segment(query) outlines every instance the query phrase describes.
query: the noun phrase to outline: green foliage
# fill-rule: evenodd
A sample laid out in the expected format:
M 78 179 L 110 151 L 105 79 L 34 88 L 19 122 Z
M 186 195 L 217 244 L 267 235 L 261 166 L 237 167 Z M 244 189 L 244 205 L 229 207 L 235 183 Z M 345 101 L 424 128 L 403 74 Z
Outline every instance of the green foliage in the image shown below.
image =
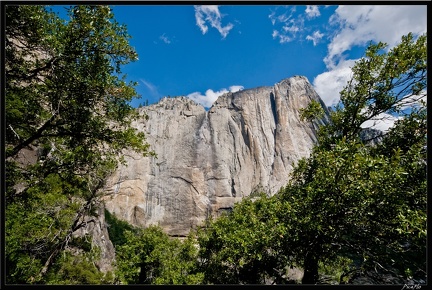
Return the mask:
M 105 274 L 99 271 L 99 270 L 93 261 L 98 258 L 100 254 L 95 250 L 75 254 L 65 251 L 52 267 L 48 274 L 47 272 L 46 284 L 51 285 L 73 285 L 96 284 L 112 284 L 114 280 L 114 275 L 110 272 Z
M 399 131 L 397 126 L 394 130 L 390 131 L 381 145 L 376 148 L 368 148 L 357 142 L 337 141 L 332 150 L 315 149 L 310 159 L 300 162 L 293 174 L 293 180 L 282 192 L 286 201 L 290 203 L 296 215 L 290 216 L 288 221 L 299 225 L 298 235 L 304 246 L 300 245 L 301 252 L 313 252 L 315 261 L 332 259 L 337 255 L 345 255 L 362 261 L 364 267 L 369 268 L 375 267 L 377 263 L 388 268 L 396 268 L 399 275 L 403 276 L 406 268 L 416 269 L 420 273 L 425 270 L 426 220 L 426 166 L 423 162 L 426 156 L 421 153 L 423 142 L 413 145 L 404 155 L 399 148 L 393 148 L 392 154 L 386 155 L 379 154 L 388 139 L 392 139 L 393 132 Z
M 197 264 L 197 250 L 192 237 L 188 237 L 184 242 L 171 238 L 163 232 L 161 228 L 156 226 L 150 226 L 149 228 L 138 230 L 137 232 L 125 231 L 126 243 L 116 248 L 117 271 L 116 274 L 121 283 L 128 284 L 200 284 L 203 276 L 196 270 Z
M 334 260 L 322 262 L 322 261 L 319 262 L 319 266 L 320 280 L 328 280 L 322 283 L 333 284 L 345 284 L 349 281 L 346 275 L 351 272 L 354 268 L 353 261 L 349 258 L 338 256 Z
M 386 45 L 381 43 L 368 47 L 365 57 L 353 66 L 353 78 L 341 93 L 341 102 L 331 114 L 332 122 L 320 128 L 319 144 L 314 148 L 310 157 L 299 162 L 293 173 L 291 182 L 281 193 L 296 214 L 286 216 L 286 222 L 300 225 L 292 236 L 298 236 L 297 255 L 296 260 L 304 265 L 305 271 L 304 283 L 317 283 L 319 262 L 329 263 L 335 259 L 345 257 L 356 261 L 363 270 L 379 268 L 393 274 L 402 279 L 407 279 L 407 269 L 416 269 L 417 278 L 425 277 L 426 223 L 426 151 L 426 104 L 414 104 L 427 94 L 423 90 L 426 86 L 426 35 L 421 36 L 416 40 L 410 35 L 403 37 L 400 44 L 386 53 L 380 53 Z M 376 146 L 365 145 L 358 136 L 365 121 L 377 118 L 383 114 L 399 114 L 400 119 L 384 136 L 382 141 Z
M 345 136 L 349 141 L 358 138 L 359 132 L 366 121 L 384 119 L 386 114 L 396 114 L 403 118 L 411 113 L 410 107 L 416 102 L 426 97 L 427 77 L 427 38 L 425 34 L 415 39 L 413 34 L 409 34 L 402 37 L 400 44 L 385 52 L 387 45 L 381 42 L 369 45 L 365 53 L 365 57 L 356 62 L 352 70 L 353 74 L 352 78 L 340 93 L 341 98 L 339 103 L 331 114 L 331 124 L 322 129 L 320 133 L 322 146 L 329 146 L 334 142 L 334 138 L 340 139 Z
M 216 284 L 256 284 L 263 283 L 267 277 L 274 277 L 280 283 L 284 281 L 282 268 L 289 262 L 289 255 L 281 253 L 281 249 L 290 247 L 281 243 L 287 232 L 288 224 L 281 222 L 279 213 L 288 211 L 287 204 L 282 203 L 277 197 L 269 198 L 263 193 L 260 198 L 254 202 L 247 198 L 236 204 L 230 214 L 222 216 L 215 220 L 209 220 L 205 228 L 198 232 L 198 241 L 200 249 L 201 270 L 205 275 L 205 283 Z
M 313 121 L 313 120 L 322 118 L 324 115 L 324 110 L 322 106 L 318 101 L 312 100 L 306 108 L 304 108 L 300 109 L 300 114 L 301 120 Z
M 128 42 L 129 36 L 124 25 L 117 24 L 109 6 L 73 6 L 68 9 L 69 20 L 64 21 L 46 7 L 38 5 L 6 5 L 5 10 L 5 26 L 6 132 L 5 144 L 6 154 L 6 218 L 5 229 L 6 237 L 7 283 L 41 283 L 48 282 L 46 275 L 67 247 L 75 231 L 83 226 L 83 217 L 96 215 L 95 211 L 106 177 L 116 168 L 121 150 L 127 147 L 145 155 L 151 153 L 143 135 L 129 125 L 139 114 L 128 104 L 136 94 L 133 83 L 127 83 L 120 67 L 137 59 L 137 54 Z M 36 161 L 29 164 L 22 161 L 29 148 L 35 148 L 33 152 L 37 155 Z M 50 278 L 51 281 L 74 281 L 76 278 L 68 279 L 64 276 L 72 271 L 65 270 L 61 279 Z M 83 249 L 90 250 L 83 244 Z
M 105 218 L 107 225 L 108 232 L 110 240 L 114 246 L 115 247 L 120 246 L 126 243 L 127 241 L 125 234 L 126 231 L 132 231 L 130 232 L 136 231 L 134 227 L 128 223 L 117 218 L 115 216 L 105 209 Z
M 49 176 L 40 184 L 29 189 L 25 200 L 21 200 L 7 205 L 5 214 L 6 252 L 8 283 L 27 283 L 33 281 L 38 281 L 37 275 L 41 269 L 41 265 L 49 256 L 56 247 L 61 245 L 70 234 L 68 230 L 77 212 L 81 205 L 78 200 L 73 202 L 63 192 L 63 183 L 66 189 L 68 185 L 61 182 L 61 180 L 53 176 Z

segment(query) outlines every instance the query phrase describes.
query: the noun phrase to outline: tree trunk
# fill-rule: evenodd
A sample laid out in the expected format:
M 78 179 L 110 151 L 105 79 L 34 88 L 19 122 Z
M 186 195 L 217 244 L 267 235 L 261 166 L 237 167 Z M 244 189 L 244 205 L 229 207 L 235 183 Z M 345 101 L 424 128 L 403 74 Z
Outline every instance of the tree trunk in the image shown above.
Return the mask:
M 148 284 L 147 277 L 146 269 L 146 265 L 144 264 L 143 263 L 140 267 L 140 273 L 138 279 L 138 284 Z
M 318 275 L 318 259 L 310 254 L 307 254 L 304 261 L 304 275 L 302 279 L 302 284 L 316 284 L 318 281 L 319 276 Z

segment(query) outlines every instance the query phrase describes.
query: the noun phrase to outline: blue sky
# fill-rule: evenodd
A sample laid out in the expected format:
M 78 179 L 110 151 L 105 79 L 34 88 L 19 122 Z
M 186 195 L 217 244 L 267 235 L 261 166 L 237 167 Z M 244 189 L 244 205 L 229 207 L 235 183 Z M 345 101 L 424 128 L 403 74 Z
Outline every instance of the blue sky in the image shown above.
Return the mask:
M 271 86 L 283 79 L 296 75 L 306 76 L 327 105 L 334 105 L 338 99 L 338 94 L 350 76 L 350 68 L 357 59 L 362 57 L 368 42 L 384 41 L 391 47 L 397 44 L 402 35 L 412 32 L 417 35 L 426 32 L 427 5 L 318 5 L 291 5 L 285 6 L 259 5 L 146 5 L 142 2 L 132 5 L 119 5 L 120 1 L 111 6 L 118 22 L 126 25 L 131 36 L 130 44 L 138 51 L 139 60 L 123 67 L 123 71 L 128 75 L 128 80 L 138 81 L 137 91 L 143 98 L 131 102 L 135 106 L 147 100 L 151 104 L 166 96 L 188 96 L 206 107 L 210 107 L 220 93 L 261 86 Z

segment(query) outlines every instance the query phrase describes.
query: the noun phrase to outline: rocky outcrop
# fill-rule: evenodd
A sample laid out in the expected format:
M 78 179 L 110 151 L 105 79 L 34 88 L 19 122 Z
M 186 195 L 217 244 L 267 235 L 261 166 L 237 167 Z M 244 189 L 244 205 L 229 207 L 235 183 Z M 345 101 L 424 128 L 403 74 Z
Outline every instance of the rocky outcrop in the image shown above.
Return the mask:
M 158 157 L 143 157 L 133 152 L 124 152 L 127 166 L 120 165 L 117 171 L 108 179 L 104 201 L 107 210 L 124 220 L 136 226 L 145 227 L 151 224 L 159 224 L 171 236 L 185 236 L 191 228 L 200 224 L 210 215 L 217 215 L 232 208 L 234 203 L 258 189 L 274 194 L 287 183 L 291 170 L 299 159 L 309 155 L 312 146 L 316 140 L 316 130 L 319 123 L 326 122 L 327 118 L 313 123 L 300 120 L 299 109 L 306 107 L 313 100 L 317 100 L 327 110 L 319 97 L 305 77 L 296 76 L 282 81 L 271 87 L 260 87 L 222 95 L 207 112 L 203 107 L 184 97 L 164 98 L 157 104 L 140 108 L 139 113 L 143 117 L 132 125 L 146 134 L 147 140 Z
M 95 265 L 101 272 L 106 273 L 114 270 L 113 265 L 114 260 L 115 262 L 115 250 L 113 245 L 110 239 L 105 218 L 104 209 L 102 204 L 97 203 L 95 211 L 95 216 L 84 216 L 81 222 L 85 225 L 81 227 L 73 233 L 73 237 L 88 238 L 91 240 L 92 246 L 96 246 L 100 250 L 98 258 L 94 261 L 93 261 Z

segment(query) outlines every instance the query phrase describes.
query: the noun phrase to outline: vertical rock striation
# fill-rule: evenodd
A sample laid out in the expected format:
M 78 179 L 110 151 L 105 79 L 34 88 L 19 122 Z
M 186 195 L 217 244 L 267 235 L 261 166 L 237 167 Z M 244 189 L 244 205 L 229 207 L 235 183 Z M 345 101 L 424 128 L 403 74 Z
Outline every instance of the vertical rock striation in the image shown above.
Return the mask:
M 271 87 L 262 87 L 221 95 L 208 111 L 188 98 L 182 97 L 162 99 L 158 104 L 140 108 L 139 113 L 144 117 L 132 125 L 145 133 L 152 149 L 156 152 L 157 157 L 143 157 L 132 152 L 124 152 L 127 166 L 122 166 L 108 179 L 104 201 L 107 209 L 119 218 L 141 227 L 158 224 L 169 234 L 175 236 L 186 236 L 190 228 L 202 223 L 210 215 L 216 215 L 225 210 L 232 208 L 233 204 L 258 189 L 274 194 L 288 182 L 290 172 L 299 159 L 308 155 L 316 139 L 316 130 L 319 123 L 327 122 L 327 118 L 313 123 L 300 120 L 300 109 L 305 107 L 313 100 L 319 101 L 325 110 L 327 110 L 319 97 L 305 77 L 297 76 L 284 80 Z

